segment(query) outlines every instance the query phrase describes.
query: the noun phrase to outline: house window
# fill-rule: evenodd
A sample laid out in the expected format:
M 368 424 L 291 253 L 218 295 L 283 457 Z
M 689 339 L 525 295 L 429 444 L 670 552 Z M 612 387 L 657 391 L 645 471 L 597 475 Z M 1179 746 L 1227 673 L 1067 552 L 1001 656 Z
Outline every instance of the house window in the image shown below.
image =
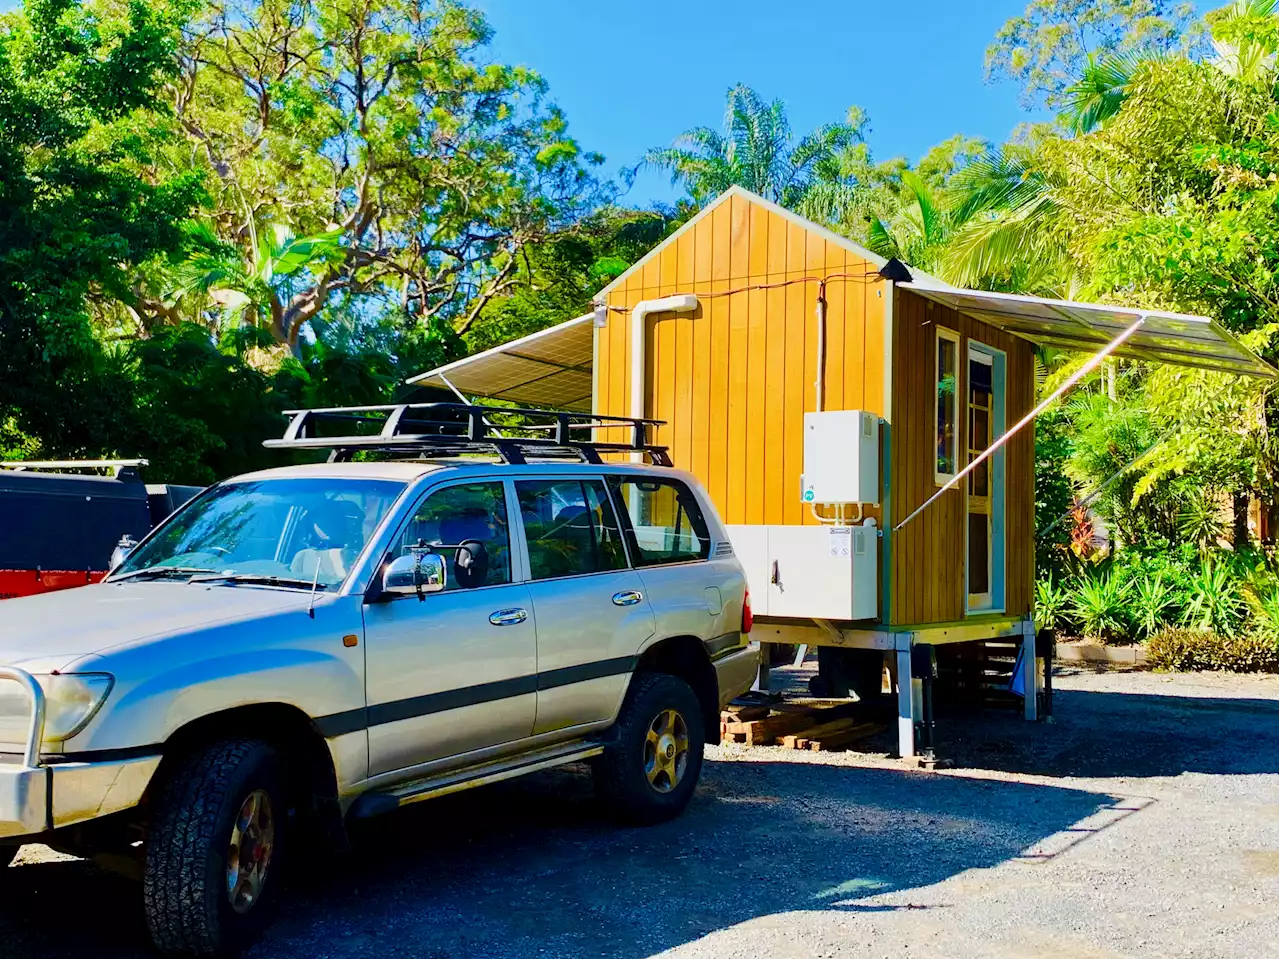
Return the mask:
M 957 473 L 958 393 L 958 371 L 959 335 L 954 331 L 941 327 L 936 327 L 935 412 L 935 480 L 938 485 L 944 484 Z

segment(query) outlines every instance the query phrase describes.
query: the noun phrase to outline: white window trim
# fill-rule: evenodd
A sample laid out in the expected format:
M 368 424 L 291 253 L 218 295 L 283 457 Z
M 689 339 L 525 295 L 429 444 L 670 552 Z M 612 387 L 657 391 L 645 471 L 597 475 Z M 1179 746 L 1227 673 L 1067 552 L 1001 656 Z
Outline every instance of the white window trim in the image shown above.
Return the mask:
M 934 389 L 932 398 L 933 414 L 932 418 L 934 428 L 931 439 L 931 459 L 933 463 L 935 486 L 943 486 L 955 477 L 956 472 L 943 473 L 937 472 L 937 440 L 940 427 L 938 405 L 938 362 L 940 354 L 940 341 L 947 340 L 955 344 L 956 378 L 953 412 L 952 430 L 954 446 L 954 464 L 958 471 L 960 460 L 961 391 L 959 390 L 962 352 L 962 341 L 959 332 L 943 326 L 935 324 L 935 336 L 932 368 Z

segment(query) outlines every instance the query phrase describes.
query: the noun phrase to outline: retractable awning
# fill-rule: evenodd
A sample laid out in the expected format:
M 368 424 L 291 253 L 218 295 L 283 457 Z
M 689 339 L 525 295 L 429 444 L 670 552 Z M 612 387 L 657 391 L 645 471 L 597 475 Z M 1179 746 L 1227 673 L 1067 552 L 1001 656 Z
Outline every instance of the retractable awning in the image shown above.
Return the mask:
M 1117 356 L 1225 372 L 1275 378 L 1278 373 L 1211 318 L 1150 310 L 1047 299 L 1038 297 L 952 288 L 926 281 L 897 284 L 922 296 L 1038 344 L 1091 353 L 1111 342 L 1140 317 L 1145 318 L 1139 329 L 1114 352 Z
M 513 402 L 522 406 L 591 412 L 592 393 L 593 334 L 594 313 L 582 316 L 407 379 L 408 384 L 436 383 L 467 395 Z

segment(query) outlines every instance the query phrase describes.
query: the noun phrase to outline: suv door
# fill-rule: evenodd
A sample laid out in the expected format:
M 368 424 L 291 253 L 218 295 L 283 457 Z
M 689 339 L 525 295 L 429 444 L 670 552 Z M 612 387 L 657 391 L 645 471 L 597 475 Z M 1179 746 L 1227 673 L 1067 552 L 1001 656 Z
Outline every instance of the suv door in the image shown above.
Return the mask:
M 625 691 L 637 652 L 654 631 L 656 625 L 640 578 L 629 566 L 616 511 L 601 477 L 575 477 L 515 480 L 529 567 L 529 589 L 537 622 L 538 688 L 535 733 L 546 733 L 612 719 Z
M 365 604 L 367 714 L 371 776 L 529 737 L 533 726 L 536 701 L 537 652 L 531 596 L 513 566 L 509 489 L 501 479 L 455 483 L 429 491 L 394 541 L 387 559 L 403 554 L 410 545 L 437 544 L 447 563 L 446 590 L 416 598 L 412 596 Z M 459 569 L 453 559 L 454 548 L 469 539 L 484 543 L 488 569 Z

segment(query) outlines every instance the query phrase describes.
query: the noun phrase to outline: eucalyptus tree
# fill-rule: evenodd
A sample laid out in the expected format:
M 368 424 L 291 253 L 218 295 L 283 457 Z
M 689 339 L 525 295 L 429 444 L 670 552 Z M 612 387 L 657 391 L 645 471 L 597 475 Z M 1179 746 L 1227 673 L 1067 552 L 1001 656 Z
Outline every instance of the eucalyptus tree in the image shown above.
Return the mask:
M 559 110 L 547 102 L 545 82 L 530 70 L 486 62 L 490 30 L 480 14 L 450 0 L 210 0 L 188 26 L 171 95 L 177 135 L 164 152 L 168 163 L 205 170 L 212 198 L 208 216 L 218 237 L 236 247 L 243 260 L 238 293 L 255 307 L 242 313 L 297 353 L 304 328 L 338 296 L 359 295 L 398 312 L 415 324 L 441 324 L 464 333 L 491 299 L 510 288 L 524 250 L 592 206 L 600 189 L 588 168 L 600 158 L 582 153 Z M 270 249 L 272 241 L 289 246 L 288 270 Z M 173 299 L 152 283 L 150 303 L 161 307 Z M 188 299 L 200 288 L 187 284 Z
M 841 152 L 862 140 L 865 122 L 857 108 L 851 110 L 847 121 L 825 124 L 796 140 L 782 100 L 767 102 L 752 88 L 739 84 L 728 90 L 722 132 L 706 126 L 686 130 L 668 147 L 649 149 L 641 165 L 670 171 L 672 184 L 681 184 L 699 207 L 735 184 L 791 209 L 799 207 L 815 184 L 840 180 L 839 163 Z

